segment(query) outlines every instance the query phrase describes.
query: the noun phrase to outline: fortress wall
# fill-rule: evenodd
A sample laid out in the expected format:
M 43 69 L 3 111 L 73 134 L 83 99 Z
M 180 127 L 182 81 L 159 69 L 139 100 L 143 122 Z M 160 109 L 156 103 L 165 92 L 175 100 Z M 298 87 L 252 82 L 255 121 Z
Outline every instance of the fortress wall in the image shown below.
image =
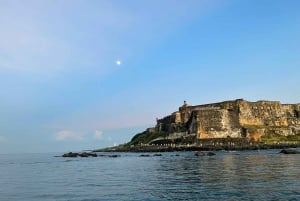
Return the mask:
M 181 117 L 181 116 L 180 112 L 176 112 L 172 115 L 174 115 L 175 123 L 181 123 L 182 122 Z
M 300 124 L 300 104 L 283 104 L 282 107 L 284 112 L 285 112 L 288 124 L 291 125 L 295 126 Z
M 197 112 L 197 118 L 201 125 L 202 129 L 204 129 L 204 131 L 208 131 L 212 130 L 219 131 L 224 130 L 224 124 L 226 120 L 224 117 L 228 115 L 224 114 L 228 111 L 225 110 L 204 110 Z
M 250 102 L 244 101 L 239 103 L 239 121 L 242 126 L 245 125 L 266 126 L 288 126 L 288 123 L 285 111 L 282 108 L 280 102 L 276 101 L 266 101 Z
M 203 105 L 189 106 L 185 101 L 184 105 L 179 108 L 179 111 L 175 112 L 170 115 L 158 120 L 157 119 L 156 131 L 162 131 L 172 133 L 187 131 L 189 133 L 197 134 L 198 138 L 202 139 L 207 138 L 225 138 L 229 136 L 232 137 L 245 137 L 250 130 L 247 128 L 255 129 L 261 134 L 270 133 L 274 133 L 286 136 L 300 132 L 300 104 L 282 104 L 278 101 L 265 101 L 249 102 L 242 99 L 238 99 L 233 101 L 228 101 Z
M 181 123 L 185 123 L 190 119 L 193 109 L 193 107 L 191 106 L 183 105 L 183 106 L 179 108 L 180 120 Z
M 161 119 L 159 119 L 157 120 L 156 129 L 157 132 L 164 131 L 168 132 L 170 130 L 170 126 L 174 119 L 175 118 L 171 116 L 173 115 L 170 115 L 165 117 Z
M 231 110 L 237 111 L 238 109 L 238 107 L 239 103 L 245 101 L 242 99 L 236 99 L 238 100 L 223 101 L 225 102 L 214 103 L 202 105 L 191 106 L 192 110 L 197 110 L 201 109 L 200 110 L 204 108 L 215 108 Z
M 174 112 L 172 114 L 161 119 L 159 119 L 157 120 L 156 129 L 157 132 L 167 132 L 171 133 L 173 132 L 177 132 L 181 129 L 178 127 L 180 127 L 182 122 L 181 119 L 181 113 L 179 112 Z
M 197 121 L 199 122 L 198 127 L 198 137 L 199 139 L 212 138 L 225 138 L 229 136 L 232 137 L 241 137 L 241 129 L 232 124 L 232 122 L 235 122 L 232 118 L 229 111 L 225 109 L 218 109 L 220 110 L 212 109 L 208 109 L 206 110 L 201 110 L 197 112 Z

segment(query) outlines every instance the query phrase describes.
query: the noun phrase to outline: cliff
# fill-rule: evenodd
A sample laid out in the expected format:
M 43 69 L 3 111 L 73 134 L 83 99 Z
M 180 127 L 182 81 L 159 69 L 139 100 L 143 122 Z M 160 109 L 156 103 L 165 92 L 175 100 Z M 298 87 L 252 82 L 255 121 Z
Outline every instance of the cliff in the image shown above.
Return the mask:
M 268 136 L 275 136 L 279 137 L 300 136 L 300 104 L 282 104 L 278 101 L 263 101 L 251 102 L 241 99 L 236 100 L 202 105 L 191 106 L 185 102 L 179 109 L 168 116 L 158 119 L 155 127 L 147 129 L 145 132 L 137 135 L 132 139 L 131 144 L 145 143 L 149 144 L 166 140 L 173 140 L 174 142 L 179 139 L 187 139 L 193 137 L 198 140 L 207 139 L 234 138 L 249 139 L 247 140 L 260 141 L 262 137 L 268 139 Z

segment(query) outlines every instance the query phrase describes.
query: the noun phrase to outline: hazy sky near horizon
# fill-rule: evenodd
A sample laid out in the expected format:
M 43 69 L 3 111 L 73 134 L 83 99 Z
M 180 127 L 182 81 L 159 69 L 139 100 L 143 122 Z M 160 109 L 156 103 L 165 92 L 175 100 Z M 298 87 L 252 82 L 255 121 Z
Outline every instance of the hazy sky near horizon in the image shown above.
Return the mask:
M 162 0 L 127 0 L 88 1 L 82 0 L 52 0 L 34 1 L 0 0 L 0 153 L 80 151 L 80 150 L 104 147 L 129 141 L 135 133 L 155 124 L 155 118 L 167 115 L 177 110 L 185 99 L 190 104 L 202 104 L 240 98 L 252 101 L 265 99 L 278 100 L 284 103 L 300 103 L 300 1 L 294 0 L 194 0 L 184 1 Z

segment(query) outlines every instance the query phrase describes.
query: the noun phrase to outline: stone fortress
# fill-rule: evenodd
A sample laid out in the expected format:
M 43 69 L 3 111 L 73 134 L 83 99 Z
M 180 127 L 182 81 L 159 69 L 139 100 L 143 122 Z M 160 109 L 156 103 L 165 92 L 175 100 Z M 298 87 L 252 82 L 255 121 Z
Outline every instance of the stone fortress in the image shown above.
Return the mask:
M 157 119 L 156 127 L 148 129 L 149 132 L 164 132 L 171 135 L 192 136 L 196 136 L 197 139 L 232 138 L 249 138 L 259 142 L 261 136 L 271 134 L 287 136 L 300 134 L 300 104 L 282 104 L 278 101 L 263 101 L 251 102 L 241 99 L 236 100 L 195 106 L 189 105 L 184 100 L 184 104 L 179 109 L 179 110 L 161 119 Z

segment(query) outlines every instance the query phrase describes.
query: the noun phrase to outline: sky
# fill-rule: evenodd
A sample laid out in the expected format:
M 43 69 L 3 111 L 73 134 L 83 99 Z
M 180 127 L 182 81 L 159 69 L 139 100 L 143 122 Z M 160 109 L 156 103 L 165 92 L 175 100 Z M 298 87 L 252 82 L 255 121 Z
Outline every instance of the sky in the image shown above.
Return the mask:
M 265 100 L 276 100 L 285 103 L 300 103 L 300 0 L 194 0 L 185 1 L 163 0 L 107 0 L 19 0 L 0 0 L 0 153 L 30 153 L 78 151 L 106 147 L 127 142 L 137 133 L 155 125 L 157 118 L 161 118 L 178 110 L 185 100 L 192 105 L 196 105 L 242 98 L 250 101 Z

